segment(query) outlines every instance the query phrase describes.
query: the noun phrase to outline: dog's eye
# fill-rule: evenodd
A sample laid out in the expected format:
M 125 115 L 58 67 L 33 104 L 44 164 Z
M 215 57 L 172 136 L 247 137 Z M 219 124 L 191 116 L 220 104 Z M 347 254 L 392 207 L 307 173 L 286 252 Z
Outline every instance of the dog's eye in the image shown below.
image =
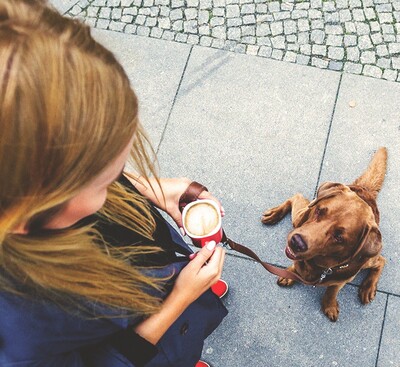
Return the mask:
M 318 218 L 322 217 L 326 212 L 327 210 L 327 208 L 317 207 L 315 210 L 315 216 Z
M 340 243 L 344 242 L 343 231 L 344 230 L 338 229 L 334 231 L 333 236 L 334 240 L 339 243 Z

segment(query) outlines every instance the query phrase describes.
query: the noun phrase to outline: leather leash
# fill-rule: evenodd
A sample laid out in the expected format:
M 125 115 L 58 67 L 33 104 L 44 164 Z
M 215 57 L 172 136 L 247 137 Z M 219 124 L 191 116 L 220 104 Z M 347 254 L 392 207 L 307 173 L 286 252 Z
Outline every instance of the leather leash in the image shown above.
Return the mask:
M 223 232 L 223 237 L 221 242 L 226 248 L 231 249 L 235 251 L 245 255 L 251 258 L 262 265 L 267 271 L 277 276 L 297 281 L 307 285 L 318 285 L 325 278 L 319 279 L 316 281 L 311 282 L 306 280 L 301 277 L 296 273 L 287 270 L 273 265 L 267 262 L 261 260 L 256 253 L 247 247 L 236 242 L 232 240 L 226 236 L 225 232 Z M 180 212 L 189 203 L 198 199 L 199 195 L 204 191 L 209 191 L 205 186 L 193 181 L 182 195 L 179 200 L 179 204 Z

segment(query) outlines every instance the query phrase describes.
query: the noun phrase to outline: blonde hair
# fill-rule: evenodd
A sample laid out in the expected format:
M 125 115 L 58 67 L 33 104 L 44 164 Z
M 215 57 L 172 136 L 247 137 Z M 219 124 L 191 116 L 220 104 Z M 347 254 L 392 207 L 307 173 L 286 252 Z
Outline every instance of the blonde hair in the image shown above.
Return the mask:
M 17 293 L 16 281 L 34 292 L 51 299 L 72 300 L 74 306 L 82 307 L 83 299 L 117 308 L 124 312 L 147 315 L 159 310 L 160 300 L 143 289 L 160 290 L 159 281 L 142 275 L 139 269 L 129 265 L 129 261 L 144 253 L 152 252 L 158 249 L 140 246 L 116 249 L 104 244 L 99 233 L 90 226 L 43 233 L 33 232 L 27 235 L 15 234 L 12 230 L 22 223 L 33 223 L 36 219 L 50 216 L 102 171 L 122 150 L 135 134 L 131 155 L 139 173 L 146 178 L 155 172 L 147 149 L 148 143 L 138 118 L 138 102 L 124 71 L 111 52 L 93 40 L 89 28 L 75 20 L 64 18 L 41 1 L 17 0 L 0 0 L 0 265 L 0 289 Z M 107 201 L 102 213 L 108 218 L 122 224 L 151 239 L 155 224 L 145 200 L 117 183 L 110 185 Z

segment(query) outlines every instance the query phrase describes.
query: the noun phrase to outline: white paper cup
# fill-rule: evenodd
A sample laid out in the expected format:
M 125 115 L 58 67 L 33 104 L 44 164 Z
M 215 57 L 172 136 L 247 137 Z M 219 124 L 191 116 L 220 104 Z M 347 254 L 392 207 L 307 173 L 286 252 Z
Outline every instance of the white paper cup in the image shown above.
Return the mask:
M 182 217 L 183 227 L 186 233 L 192 240 L 194 245 L 202 248 L 207 242 L 214 241 L 218 244 L 221 240 L 223 235 L 222 232 L 222 221 L 219 206 L 212 200 L 206 199 L 202 199 L 190 203 L 185 206 L 182 213 Z

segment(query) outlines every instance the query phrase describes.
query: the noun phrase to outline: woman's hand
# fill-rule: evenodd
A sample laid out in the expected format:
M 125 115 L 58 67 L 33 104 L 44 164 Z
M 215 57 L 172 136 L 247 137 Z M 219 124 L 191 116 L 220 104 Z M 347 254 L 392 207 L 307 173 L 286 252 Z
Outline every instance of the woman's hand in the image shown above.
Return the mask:
M 173 288 L 171 292 L 164 301 L 160 311 L 146 319 L 135 327 L 135 332 L 150 342 L 156 344 L 172 324 L 175 322 L 185 309 L 208 289 L 220 279 L 224 261 L 225 251 L 220 247 L 216 247 L 216 242 L 212 241 L 196 253 L 196 255 L 180 273 L 177 278 Z
M 128 176 L 126 177 L 132 182 L 142 195 L 146 197 L 159 208 L 169 214 L 179 227 L 184 236 L 181 213 L 179 210 L 179 200 L 181 196 L 186 190 L 189 185 L 192 181 L 187 178 L 161 178 L 160 181 L 161 189 L 160 187 L 154 178 L 150 178 L 148 182 L 141 178 L 136 181 Z M 219 207 L 221 212 L 221 216 L 226 215 L 219 201 L 211 194 L 207 191 L 203 191 L 199 196 L 199 199 L 210 199 L 216 202 Z M 150 186 L 151 183 L 152 189 Z
M 215 241 L 211 241 L 193 256 L 191 261 L 185 266 L 176 279 L 172 293 L 176 295 L 176 297 L 182 297 L 189 304 L 196 300 L 201 295 L 221 278 L 221 276 L 225 255 L 225 250 L 220 247 L 216 247 Z

